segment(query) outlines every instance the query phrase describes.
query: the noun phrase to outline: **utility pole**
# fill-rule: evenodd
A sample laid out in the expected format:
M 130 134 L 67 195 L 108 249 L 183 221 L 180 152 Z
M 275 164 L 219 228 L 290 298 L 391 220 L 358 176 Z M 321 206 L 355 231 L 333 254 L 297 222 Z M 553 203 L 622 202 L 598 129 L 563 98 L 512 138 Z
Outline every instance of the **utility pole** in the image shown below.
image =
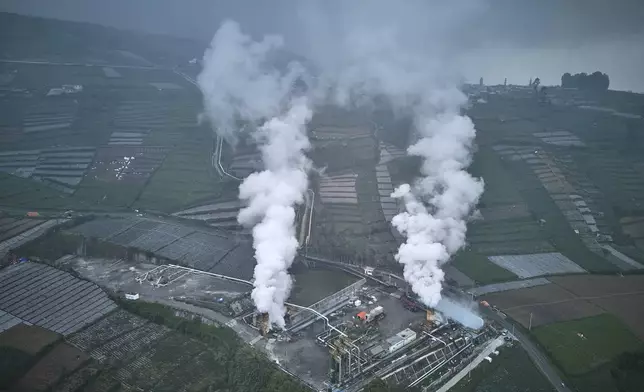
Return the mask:
M 532 319 L 533 314 L 531 311 L 530 315 L 529 326 L 529 331 L 531 331 Z

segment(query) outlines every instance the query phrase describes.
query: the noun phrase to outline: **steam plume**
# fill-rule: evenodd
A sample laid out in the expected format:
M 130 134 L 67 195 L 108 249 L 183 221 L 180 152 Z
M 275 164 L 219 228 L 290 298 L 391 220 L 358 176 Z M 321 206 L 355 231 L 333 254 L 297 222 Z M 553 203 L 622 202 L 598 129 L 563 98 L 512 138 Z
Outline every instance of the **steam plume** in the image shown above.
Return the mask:
M 475 135 L 474 126 L 470 119 L 455 112 L 446 112 L 431 118 L 421 118 L 416 124 L 421 137 L 418 142 L 408 148 L 408 154 L 420 156 L 423 160 L 421 171 L 422 177 L 418 179 L 412 188 L 409 184 L 402 184 L 391 196 L 402 199 L 406 210 L 394 217 L 391 223 L 408 238 L 399 248 L 396 258 L 404 267 L 405 278 L 427 306 L 435 307 L 441 298 L 441 289 L 444 276 L 441 266 L 457 251 L 465 244 L 466 222 L 483 191 L 483 182 L 474 178 L 465 171 L 470 162 L 472 145 Z
M 259 42 L 253 41 L 251 37 L 242 33 L 238 24 L 232 21 L 225 21 L 215 34 L 209 47 L 205 52 L 203 60 L 203 68 L 197 79 L 198 84 L 203 96 L 206 117 L 213 125 L 218 133 L 230 142 L 236 141 L 240 122 L 255 122 L 269 118 L 280 113 L 287 101 L 294 82 L 304 71 L 298 63 L 292 62 L 283 74 L 269 63 L 269 56 L 284 45 L 281 36 L 272 35 L 266 36 Z
M 415 140 L 407 150 L 408 154 L 422 158 L 421 176 L 411 184 L 402 184 L 391 196 L 402 199 L 405 209 L 393 219 L 392 224 L 407 238 L 399 248 L 395 258 L 403 265 L 405 278 L 427 306 L 435 307 L 439 304 L 444 274 L 441 268 L 465 243 L 466 222 L 483 191 L 483 181 L 472 177 L 466 170 L 470 163 L 475 133 L 473 122 L 461 113 L 461 108 L 468 98 L 458 90 L 458 76 L 451 73 L 450 62 L 453 55 L 449 40 L 458 30 L 459 22 L 466 19 L 468 6 L 464 2 L 444 3 L 428 8 L 421 2 L 398 2 L 376 1 L 376 11 L 358 11 L 354 17 L 342 15 L 346 24 L 330 30 L 333 35 L 337 29 L 344 35 L 333 42 L 333 53 L 317 54 L 325 68 L 321 79 L 338 103 L 348 105 L 356 102 L 356 97 L 386 96 L 398 112 L 411 113 L 414 120 Z M 316 16 L 311 16 L 317 24 L 309 23 L 319 30 L 322 24 Z M 456 307 L 447 306 L 445 311 L 447 317 Z M 417 19 L 430 17 L 435 20 L 421 21 Z M 319 38 L 323 35 L 318 31 L 315 35 Z
M 215 35 L 204 57 L 204 68 L 198 78 L 198 83 L 204 97 L 205 114 L 220 135 L 234 142 L 237 138 L 238 122 L 253 123 L 266 121 L 252 134 L 260 146 L 265 170 L 248 176 L 240 186 L 240 199 L 248 205 L 239 212 L 238 221 L 247 226 L 252 226 L 256 261 L 252 297 L 259 312 L 268 313 L 270 324 L 284 328 L 285 301 L 290 293 L 292 281 L 287 271 L 294 259 L 298 245 L 294 227 L 295 214 L 294 205 L 302 202 L 308 185 L 307 171 L 310 165 L 304 153 L 309 147 L 305 126 L 312 114 L 305 99 L 291 99 L 291 92 L 294 83 L 303 70 L 295 63 L 290 64 L 286 72 L 281 73 L 268 63 L 268 56 L 282 45 L 281 38 L 275 36 L 265 37 L 260 43 L 241 33 L 238 25 L 233 22 L 225 22 Z
M 476 314 L 475 303 L 466 304 L 466 303 L 459 302 L 447 297 L 443 297 L 436 306 L 436 309 L 455 321 L 469 328 L 476 329 L 480 329 L 484 324 L 483 319 Z

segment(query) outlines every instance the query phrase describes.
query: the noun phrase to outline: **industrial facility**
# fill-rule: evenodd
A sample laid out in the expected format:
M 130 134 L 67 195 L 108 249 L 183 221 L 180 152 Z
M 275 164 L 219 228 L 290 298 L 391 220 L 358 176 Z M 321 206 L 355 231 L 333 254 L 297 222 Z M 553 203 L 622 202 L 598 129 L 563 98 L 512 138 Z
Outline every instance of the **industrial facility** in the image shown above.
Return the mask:
M 379 378 L 403 386 L 421 386 L 430 390 L 436 390 L 502 334 L 501 328 L 488 323 L 480 330 L 468 329 L 447 319 L 437 311 L 427 308 L 410 293 L 396 291 L 392 293 L 385 291 L 385 286 L 364 278 L 308 307 L 288 304 L 285 331 L 270 330 L 267 315 L 254 313 L 245 317 L 244 321 L 270 341 L 276 341 L 286 345 L 296 341 L 314 339 L 317 346 L 327 351 L 329 360 L 327 387 L 339 391 L 358 391 L 372 380 Z

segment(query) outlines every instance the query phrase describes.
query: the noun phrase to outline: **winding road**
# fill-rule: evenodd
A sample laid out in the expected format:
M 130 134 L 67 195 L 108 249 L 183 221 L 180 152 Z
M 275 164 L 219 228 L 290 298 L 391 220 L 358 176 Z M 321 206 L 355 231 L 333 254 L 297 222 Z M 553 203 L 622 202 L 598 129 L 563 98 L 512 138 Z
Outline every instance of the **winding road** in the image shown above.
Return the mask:
M 502 317 L 492 309 L 486 307 L 483 312 L 485 316 L 496 321 L 509 331 L 513 331 L 512 333 L 521 344 L 537 368 L 547 379 L 552 385 L 557 392 L 572 392 L 564 383 L 556 369 L 549 359 L 533 341 L 518 329 L 514 327 L 513 323 Z

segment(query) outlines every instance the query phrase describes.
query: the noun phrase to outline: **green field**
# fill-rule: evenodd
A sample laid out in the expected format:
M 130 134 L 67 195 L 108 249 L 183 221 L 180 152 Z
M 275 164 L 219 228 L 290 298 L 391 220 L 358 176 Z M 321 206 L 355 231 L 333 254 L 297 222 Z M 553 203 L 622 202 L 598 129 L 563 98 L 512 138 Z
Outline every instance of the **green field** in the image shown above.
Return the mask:
M 602 273 L 617 271 L 615 266 L 589 250 L 570 226 L 561 211 L 529 167 L 522 163 L 518 162 L 513 164 L 511 171 L 522 196 L 535 219 L 545 221 L 542 227 L 543 232 L 547 234 L 547 241 L 560 252 L 588 271 Z
M 482 205 L 490 206 L 497 204 L 508 204 L 519 203 L 523 201 L 514 181 L 504 167 L 502 162 L 497 154 L 488 147 L 481 147 L 479 151 L 475 154 L 474 159 L 470 168 L 472 175 L 483 178 L 485 182 L 485 190 L 480 201 Z
M 197 129 L 183 135 L 176 147 L 167 156 L 161 166 L 150 179 L 134 205 L 140 208 L 168 212 L 174 212 L 192 206 L 198 202 L 211 203 L 225 196 L 235 197 L 237 190 L 237 183 L 228 183 L 219 178 L 211 164 L 211 155 L 212 137 L 209 131 Z
M 498 356 L 494 357 L 492 363 L 484 361 L 467 376 L 464 377 L 460 382 L 449 390 L 453 392 L 550 392 L 555 390 L 537 369 L 523 349 L 516 347 L 504 347 L 499 350 L 500 352 Z
M 642 342 L 624 325 L 615 316 L 608 314 L 603 314 L 596 316 L 538 327 L 533 330 L 533 334 L 541 345 L 565 373 L 569 375 L 581 375 L 610 362 L 622 353 L 642 347 Z
M 502 268 L 491 262 L 483 255 L 470 251 L 461 251 L 453 258 L 452 263 L 456 268 L 472 279 L 478 284 L 487 284 L 513 280 L 518 279 L 516 275 Z
M 34 358 L 30 355 L 17 349 L 10 347 L 0 347 L 0 388 L 3 390 L 8 387 L 23 374 L 26 372 L 34 361 Z

